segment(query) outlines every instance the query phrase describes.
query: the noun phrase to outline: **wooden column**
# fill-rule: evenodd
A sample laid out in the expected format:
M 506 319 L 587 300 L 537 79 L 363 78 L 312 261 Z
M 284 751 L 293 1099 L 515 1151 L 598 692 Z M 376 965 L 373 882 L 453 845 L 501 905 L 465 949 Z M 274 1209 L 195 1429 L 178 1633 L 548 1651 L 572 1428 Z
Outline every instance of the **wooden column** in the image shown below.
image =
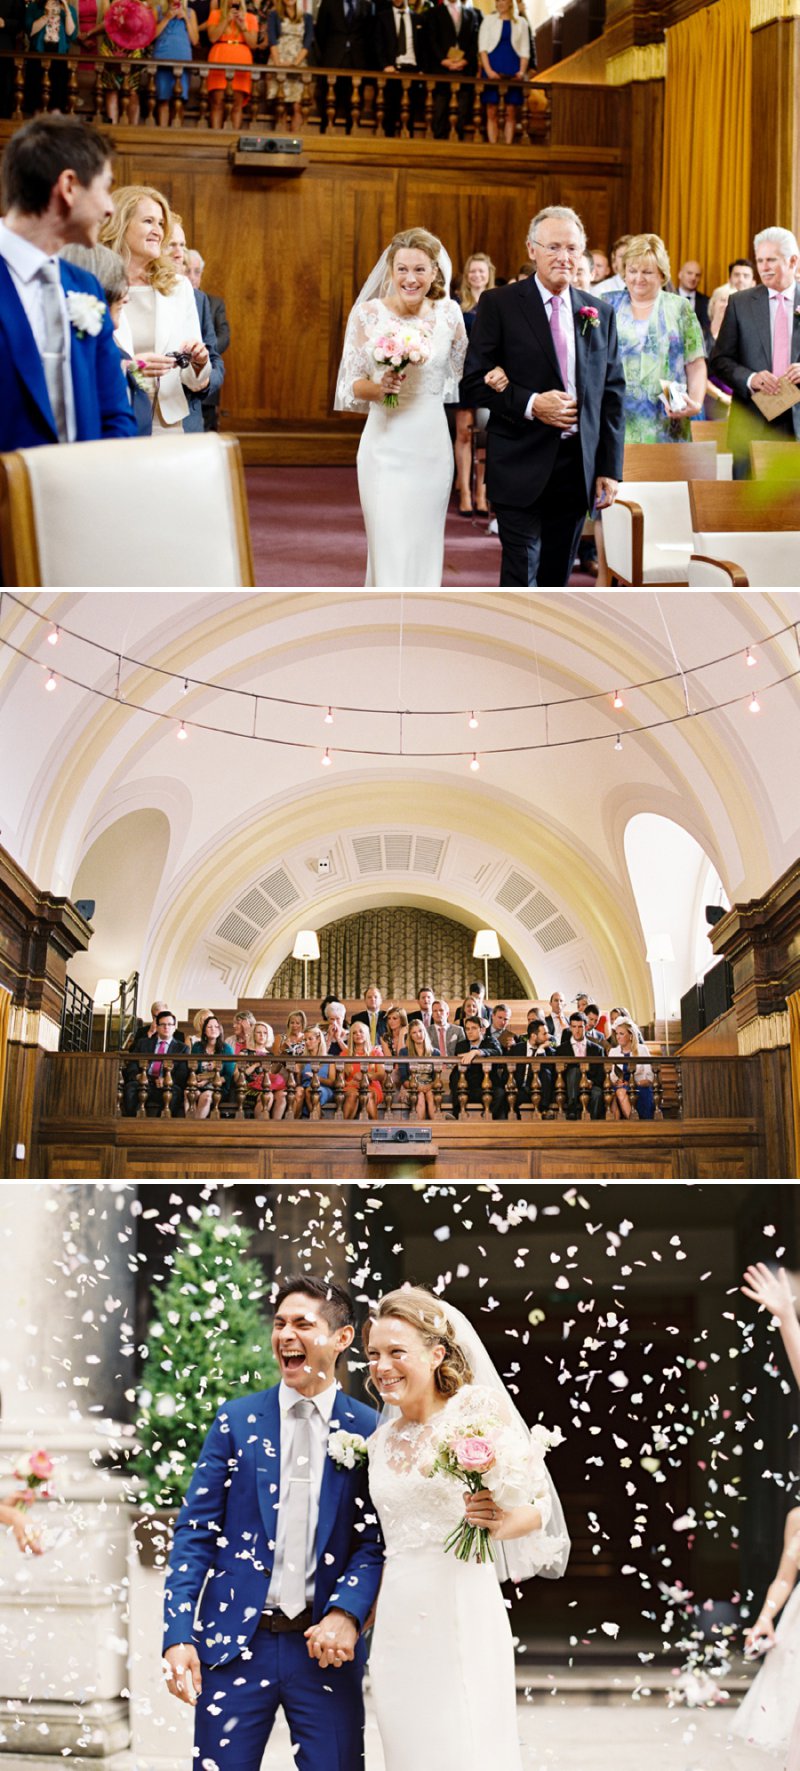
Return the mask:
M 780 225 L 796 231 L 800 200 L 800 15 L 776 17 L 752 31 L 752 154 L 749 251 L 754 233 L 770 225 Z M 753 7 L 754 14 L 790 10 L 783 0 L 767 0 Z
M 797 1176 L 800 1153 L 794 1151 L 789 1053 L 788 995 L 800 987 L 800 862 L 796 863 L 762 897 L 734 906 L 710 933 L 715 954 L 728 960 L 733 971 L 738 1050 L 741 1057 L 749 1059 L 753 1110 L 763 1120 L 769 1175 Z
M 44 1053 L 58 1048 L 67 966 L 74 954 L 87 949 L 92 931 L 67 898 L 40 891 L 7 854 L 0 849 L 0 982 L 12 996 L 3 1115 L 0 1127 L 0 1175 L 6 1178 L 24 1178 L 35 1175 L 36 1126 L 40 1109 L 41 1058 Z M 24 1156 L 16 1158 L 17 1145 L 24 1146 Z

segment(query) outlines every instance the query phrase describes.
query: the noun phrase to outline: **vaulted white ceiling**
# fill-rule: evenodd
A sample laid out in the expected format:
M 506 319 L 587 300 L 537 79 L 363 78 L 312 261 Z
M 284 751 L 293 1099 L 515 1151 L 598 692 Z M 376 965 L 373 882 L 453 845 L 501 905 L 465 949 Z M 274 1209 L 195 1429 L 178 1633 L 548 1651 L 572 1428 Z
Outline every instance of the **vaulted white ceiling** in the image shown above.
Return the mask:
M 411 901 L 457 916 L 471 927 L 493 925 L 532 993 L 589 984 L 600 994 L 650 1000 L 641 924 L 624 857 L 624 828 L 636 812 L 657 812 L 690 832 L 717 869 L 732 900 L 763 892 L 798 853 L 798 679 L 778 688 L 766 686 L 800 667 L 795 633 L 766 645 L 765 636 L 800 617 L 798 593 L 434 593 L 141 592 L 21 593 L 27 610 L 4 596 L 0 624 L 4 644 L 0 653 L 0 732 L 3 744 L 2 843 L 42 889 L 97 898 L 96 934 L 88 954 L 71 969 L 86 986 L 139 965 L 146 993 L 168 993 L 178 1008 L 207 996 L 218 1003 L 259 992 L 291 946 L 296 927 L 318 926 L 360 906 Z M 678 657 L 693 718 L 634 736 L 627 731 L 686 711 L 684 686 L 674 680 L 628 694 L 629 684 L 673 673 Z M 110 648 L 107 656 L 63 632 L 56 647 L 46 641 L 51 622 Z M 254 695 L 319 704 L 307 709 L 259 699 L 253 742 Z M 217 686 L 183 688 L 156 668 Z M 590 705 L 540 706 L 585 695 L 602 696 Z M 692 669 L 729 652 L 732 660 L 695 674 Z M 755 685 L 763 710 L 754 718 L 746 702 Z M 626 707 L 615 713 L 610 694 L 619 685 Z M 55 693 L 44 688 L 48 668 L 60 678 Z M 746 645 L 756 648 L 757 668 L 744 665 Z M 737 697 L 724 713 L 702 709 Z M 333 726 L 322 721 L 328 703 L 336 708 Z M 468 768 L 473 746 L 481 769 Z

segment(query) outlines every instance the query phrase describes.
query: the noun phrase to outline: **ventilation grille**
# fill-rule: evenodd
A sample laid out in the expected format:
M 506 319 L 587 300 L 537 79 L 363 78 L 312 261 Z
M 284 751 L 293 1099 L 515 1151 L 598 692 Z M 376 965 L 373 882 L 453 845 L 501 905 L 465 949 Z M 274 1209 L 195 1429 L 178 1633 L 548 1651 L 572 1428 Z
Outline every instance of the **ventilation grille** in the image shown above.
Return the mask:
M 379 835 L 354 838 L 353 846 L 359 870 L 362 874 L 382 871 L 383 866 L 382 843 Z
M 547 918 L 556 914 L 556 907 L 541 891 L 537 891 L 534 895 L 518 912 L 518 918 L 525 928 L 532 932 L 540 923 L 546 922 Z
M 216 931 L 219 936 L 232 943 L 248 950 L 256 938 L 259 931 L 236 912 L 232 910 L 223 920 Z
M 227 913 L 216 929 L 217 936 L 248 951 L 258 935 L 283 911 L 299 900 L 300 896 L 287 871 L 282 867 L 274 870 L 247 892 L 232 910 Z
M 571 940 L 575 939 L 575 932 L 563 915 L 559 914 L 553 920 L 538 931 L 537 939 L 544 951 L 549 952 Z
M 415 871 L 435 874 L 438 869 L 444 847 L 444 840 L 429 837 L 417 836 L 415 847 Z
M 496 902 L 509 911 L 515 911 L 525 898 L 529 896 L 532 889 L 530 881 L 517 872 L 512 872 L 497 896 Z
M 285 869 L 281 868 L 272 872 L 260 882 L 260 887 L 279 909 L 286 909 L 298 900 L 300 895 Z
M 388 834 L 384 839 L 386 866 L 388 871 L 408 871 L 411 863 L 412 839 L 410 835 L 396 834 Z
M 564 915 L 559 913 L 555 904 L 538 888 L 517 870 L 512 870 L 494 899 L 501 907 L 515 914 L 517 920 L 526 931 L 536 933 L 536 939 L 544 950 L 548 952 L 576 938 L 575 932 Z
M 414 872 L 435 875 L 439 869 L 447 839 L 391 831 L 383 836 L 377 834 L 354 837 L 352 844 L 358 870 L 362 875 L 386 872 Z

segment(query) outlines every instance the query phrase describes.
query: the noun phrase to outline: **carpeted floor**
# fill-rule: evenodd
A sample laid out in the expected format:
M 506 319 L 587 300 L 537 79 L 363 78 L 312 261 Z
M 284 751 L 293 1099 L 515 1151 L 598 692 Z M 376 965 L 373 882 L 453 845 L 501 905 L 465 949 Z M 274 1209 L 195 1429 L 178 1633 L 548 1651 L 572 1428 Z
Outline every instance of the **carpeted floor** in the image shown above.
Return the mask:
M 363 584 L 366 565 L 366 549 L 354 467 L 265 467 L 247 469 L 246 475 L 257 586 L 271 587 L 356 587 Z M 443 583 L 445 588 L 497 587 L 501 550 L 496 537 L 488 536 L 486 518 L 461 519 L 453 498 L 447 518 Z M 574 584 L 593 582 L 575 576 Z

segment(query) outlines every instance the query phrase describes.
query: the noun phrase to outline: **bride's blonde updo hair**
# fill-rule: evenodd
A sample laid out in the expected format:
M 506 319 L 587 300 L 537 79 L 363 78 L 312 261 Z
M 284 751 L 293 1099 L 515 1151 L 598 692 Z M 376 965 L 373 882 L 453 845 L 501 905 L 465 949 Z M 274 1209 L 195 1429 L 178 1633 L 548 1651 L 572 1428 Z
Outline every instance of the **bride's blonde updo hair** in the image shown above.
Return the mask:
M 442 242 L 435 236 L 423 228 L 414 228 L 395 234 L 387 250 L 387 285 L 392 273 L 395 257 L 400 250 L 420 251 L 429 258 L 434 268 L 433 282 L 428 292 L 428 299 L 434 301 L 446 298 L 449 294 L 439 260 L 439 256 L 442 250 Z
M 445 1398 L 452 1397 L 463 1385 L 473 1382 L 473 1373 L 465 1354 L 457 1342 L 456 1333 L 441 1301 L 423 1287 L 409 1286 L 386 1294 L 373 1309 L 363 1331 L 364 1347 L 369 1354 L 370 1329 L 373 1323 L 388 1318 L 401 1320 L 417 1332 L 427 1347 L 444 1346 L 446 1355 L 433 1373 L 435 1389 Z

